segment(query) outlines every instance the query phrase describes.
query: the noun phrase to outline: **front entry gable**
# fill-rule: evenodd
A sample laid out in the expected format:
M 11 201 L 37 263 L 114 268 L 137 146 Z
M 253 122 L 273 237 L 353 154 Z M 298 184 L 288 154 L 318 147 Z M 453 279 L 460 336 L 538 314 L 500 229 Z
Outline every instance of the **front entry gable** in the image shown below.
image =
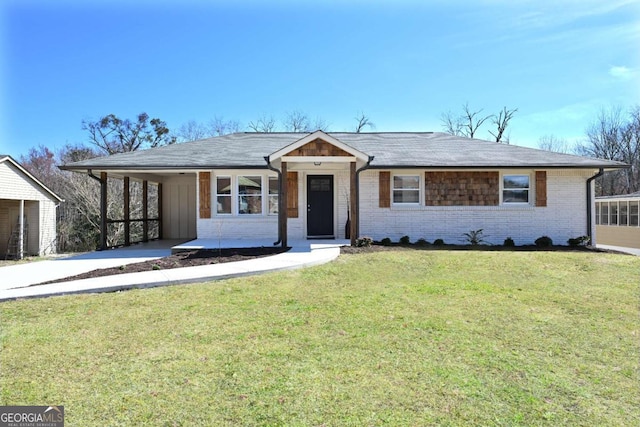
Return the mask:
M 320 130 L 310 134 L 287 146 L 271 154 L 268 158 L 269 162 L 282 161 L 301 161 L 312 162 L 317 160 L 327 162 L 348 162 L 360 160 L 365 162 L 369 159 L 368 155 L 346 144 L 326 133 Z

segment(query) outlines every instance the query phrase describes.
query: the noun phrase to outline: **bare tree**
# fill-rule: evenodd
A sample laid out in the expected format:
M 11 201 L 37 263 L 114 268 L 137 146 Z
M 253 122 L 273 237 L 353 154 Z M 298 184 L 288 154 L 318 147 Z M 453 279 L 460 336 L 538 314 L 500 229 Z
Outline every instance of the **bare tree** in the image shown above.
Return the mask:
M 191 120 L 180 126 L 175 134 L 176 140 L 182 142 L 191 141 L 229 134 L 240 131 L 240 126 L 238 122 L 234 120 L 225 120 L 223 117 L 215 116 L 205 124 Z
M 294 111 L 286 113 L 286 116 L 283 122 L 285 131 L 292 132 L 309 132 L 313 129 L 311 129 L 310 121 L 307 115 L 299 110 L 294 110 Z
M 619 170 L 605 174 L 598 182 L 597 190 L 599 194 L 608 195 L 631 193 L 640 190 L 640 106 L 636 106 L 630 109 L 626 119 L 621 107 L 617 106 L 601 110 L 594 122 L 587 128 L 585 141 L 579 145 L 577 150 L 579 154 L 599 158 L 620 161 L 631 165 L 628 169 Z
M 321 130 L 325 132 L 329 132 L 329 125 L 324 119 L 317 117 L 316 117 L 314 121 L 312 126 L 312 130 Z
M 463 111 L 462 115 L 456 117 L 450 111 L 441 115 L 441 121 L 446 132 L 452 134 L 452 135 L 463 136 L 470 138 L 474 138 L 479 128 L 488 120 L 494 116 L 490 115 L 486 116 L 482 116 L 481 114 L 483 110 L 471 111 L 467 102 L 462 107 Z
M 363 113 L 365 112 L 361 112 L 358 116 L 354 117 L 357 122 L 357 124 L 355 130 L 356 133 L 361 133 L 365 127 L 367 127 L 371 129 L 375 129 L 375 124 Z
M 271 116 L 262 115 L 255 121 L 249 121 L 248 126 L 253 132 L 269 133 L 275 131 L 276 123 L 275 119 Z
M 496 117 L 496 115 L 491 116 L 492 122 L 497 128 L 495 133 L 490 130 L 489 133 L 494 137 L 496 142 L 499 142 L 509 144 L 509 139 L 508 135 L 505 139 L 504 133 L 507 127 L 513 116 L 518 110 L 517 108 L 509 110 L 505 105 Z
M 175 134 L 176 139 L 181 142 L 197 140 L 207 138 L 209 134 L 207 127 L 200 123 L 194 120 L 190 120 L 180 126 Z
M 470 138 L 474 138 L 476 133 L 482 124 L 493 116 L 489 115 L 490 116 L 480 116 L 483 110 L 474 111 L 472 112 L 469 107 L 467 102 L 463 107 L 463 114 L 461 117 L 461 121 L 462 131 L 464 135 Z
M 171 144 L 175 142 L 175 137 L 171 136 L 165 122 L 157 118 L 150 119 L 148 114 L 143 112 L 138 115 L 135 122 L 128 119 L 121 119 L 112 114 L 103 117 L 96 121 L 82 120 L 82 129 L 88 131 L 89 135 L 89 142 L 109 154 L 124 152 L 135 151 L 141 148 L 151 148 L 167 144 Z
M 540 149 L 553 152 L 564 153 L 566 154 L 572 151 L 570 146 L 567 140 L 563 138 L 559 138 L 553 135 L 545 135 L 540 137 L 538 141 L 538 146 Z
M 208 123 L 209 136 L 220 136 L 238 132 L 240 132 L 241 128 L 240 123 L 235 120 L 225 120 L 223 117 L 215 116 Z
M 442 114 L 441 117 L 441 121 L 444 129 L 446 133 L 453 135 L 460 136 L 464 136 L 462 130 L 462 125 L 459 116 L 456 116 L 450 111 Z

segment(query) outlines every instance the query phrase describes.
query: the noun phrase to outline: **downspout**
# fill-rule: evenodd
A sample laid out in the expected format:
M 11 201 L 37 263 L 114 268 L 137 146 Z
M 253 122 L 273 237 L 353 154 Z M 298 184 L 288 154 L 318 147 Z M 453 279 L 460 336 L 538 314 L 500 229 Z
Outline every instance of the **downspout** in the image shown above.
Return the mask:
M 278 205 L 278 240 L 272 244 L 276 246 L 282 243 L 282 231 L 280 226 L 281 222 L 280 216 L 284 214 L 283 201 L 281 196 L 283 192 L 283 188 L 284 184 L 282 179 L 282 175 L 281 171 L 272 166 L 270 161 L 269 156 L 265 156 L 264 158 L 267 163 L 268 169 L 277 173 L 278 175 L 279 190 Z
M 593 244 L 592 216 L 592 196 L 591 185 L 592 181 L 600 177 L 604 174 L 604 169 L 600 168 L 597 174 L 587 179 L 586 183 L 587 195 L 587 236 L 589 239 L 589 244 Z
M 370 164 L 374 160 L 374 156 L 369 156 L 367 161 L 365 165 L 360 168 L 356 171 L 356 210 L 357 214 L 356 216 L 357 220 L 355 230 L 356 228 L 356 239 L 360 237 L 360 181 L 359 177 L 361 172 L 369 168 Z

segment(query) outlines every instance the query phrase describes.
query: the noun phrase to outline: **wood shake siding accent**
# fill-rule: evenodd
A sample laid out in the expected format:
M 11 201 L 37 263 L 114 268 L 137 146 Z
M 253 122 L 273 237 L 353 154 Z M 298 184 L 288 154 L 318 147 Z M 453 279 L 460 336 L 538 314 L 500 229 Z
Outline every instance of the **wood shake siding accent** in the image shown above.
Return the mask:
M 380 171 L 379 174 L 379 208 L 389 208 L 391 204 L 390 189 L 391 181 L 390 172 L 386 171 Z
M 201 219 L 207 219 L 211 218 L 211 172 L 199 172 L 199 214 Z
M 292 151 L 287 154 L 289 156 L 352 156 L 350 154 L 340 148 L 326 142 L 320 139 L 316 139 Z
M 499 172 L 425 172 L 425 206 L 495 206 L 499 205 L 499 194 L 500 190 L 499 177 Z
M 547 207 L 547 175 L 546 171 L 535 171 L 536 187 L 536 195 L 535 206 L 542 207 Z
M 287 218 L 297 218 L 299 214 L 298 211 L 298 172 L 287 172 L 287 176 L 286 183 L 287 187 L 286 196 Z

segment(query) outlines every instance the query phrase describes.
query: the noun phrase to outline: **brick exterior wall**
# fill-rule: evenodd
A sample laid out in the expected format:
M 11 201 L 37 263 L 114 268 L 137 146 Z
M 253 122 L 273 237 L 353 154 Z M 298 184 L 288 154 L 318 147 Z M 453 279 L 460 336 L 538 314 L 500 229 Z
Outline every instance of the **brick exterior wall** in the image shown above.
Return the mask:
M 463 233 L 479 229 L 484 229 L 485 243 L 502 244 L 506 237 L 512 237 L 517 245 L 531 244 L 541 235 L 549 235 L 557 244 L 565 244 L 568 238 L 586 235 L 586 180 L 596 172 L 589 170 L 547 170 L 547 207 L 535 207 L 535 172 L 531 170 L 525 171 L 509 171 L 505 173 L 531 173 L 530 205 L 458 206 L 427 206 L 423 204 L 409 207 L 393 206 L 386 208 L 379 208 L 379 170 L 366 170 L 360 174 L 360 235 L 373 237 L 376 241 L 388 236 L 396 242 L 402 235 L 409 235 L 412 241 L 422 238 L 432 241 L 440 237 L 448 243 L 464 243 Z M 277 239 L 278 219 L 276 215 L 216 215 L 213 208 L 212 219 L 197 219 L 197 234 L 199 238 L 243 239 L 266 238 Z M 332 174 L 334 178 L 334 210 L 336 238 L 342 239 L 347 216 L 349 177 L 349 170 L 324 170 L 315 168 L 311 171 L 298 171 L 298 192 L 299 218 L 289 218 L 287 224 L 289 241 L 306 238 L 306 174 Z M 484 178 L 482 201 L 492 200 L 486 191 L 493 188 L 499 201 L 499 185 L 495 187 L 496 173 L 501 180 L 501 171 L 491 171 Z M 222 175 L 248 174 L 246 171 L 223 171 Z M 416 172 L 425 177 L 425 170 Z M 212 170 L 212 183 L 216 174 Z M 479 175 L 473 175 L 475 183 Z M 406 170 L 397 172 L 406 175 Z
M 506 237 L 512 237 L 517 245 L 532 244 L 539 236 L 548 235 L 556 243 L 565 245 L 568 238 L 586 235 L 586 180 L 596 171 L 586 170 L 547 170 L 547 207 L 535 207 L 533 198 L 530 205 L 476 206 L 393 206 L 389 208 L 380 208 L 378 200 L 379 194 L 379 170 L 366 170 L 360 176 L 361 191 L 360 206 L 360 235 L 371 237 L 376 240 L 388 237 L 395 241 L 405 235 L 409 235 L 412 241 L 422 238 L 432 241 L 438 238 L 444 239 L 446 243 L 459 244 L 464 242 L 463 234 L 472 230 L 483 229 L 486 243 L 502 244 Z M 517 173 L 530 173 L 534 177 L 533 171 L 518 171 Z M 534 198 L 535 188 L 532 188 L 530 197 Z M 403 170 L 397 173 L 407 174 Z M 532 186 L 536 182 L 532 179 Z
M 278 215 L 216 215 L 214 208 L 210 219 L 197 218 L 197 238 L 216 239 L 271 239 L 275 242 L 278 236 Z M 306 239 L 306 178 L 308 174 L 334 175 L 334 230 L 336 238 L 340 239 L 344 238 L 347 213 L 350 178 L 348 166 L 345 166 L 345 170 L 336 170 L 315 168 L 309 173 L 299 170 L 297 174 L 298 184 L 298 198 L 299 214 L 297 218 L 289 218 L 287 222 L 287 233 L 289 241 Z M 220 171 L 220 175 L 227 176 L 248 175 L 247 171 Z M 267 172 L 259 172 L 255 171 L 248 174 L 268 176 Z M 211 182 L 215 184 L 216 171 L 212 171 L 212 177 Z M 215 206 L 215 194 L 211 193 L 214 207 Z M 200 211 L 198 205 L 196 212 Z

